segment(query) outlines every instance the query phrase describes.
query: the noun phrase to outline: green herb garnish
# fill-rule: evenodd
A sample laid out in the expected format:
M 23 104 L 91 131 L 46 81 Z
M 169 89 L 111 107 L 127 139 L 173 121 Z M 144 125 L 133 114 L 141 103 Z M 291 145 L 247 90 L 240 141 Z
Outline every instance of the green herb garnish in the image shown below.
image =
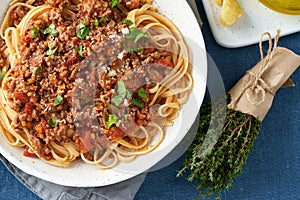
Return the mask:
M 4 72 L 1 72 L 0 76 L 0 80 L 2 80 L 4 78 L 5 74 Z
M 106 18 L 104 15 L 103 17 L 102 17 L 99 19 L 94 20 L 92 21 L 95 26 L 99 26 L 99 24 L 104 22 Z
M 128 120 L 130 116 L 130 114 L 125 114 L 124 117 L 125 121 L 129 121 Z
M 119 4 L 120 3 L 119 0 L 112 0 L 110 4 L 110 7 L 113 8 Z
M 133 98 L 131 102 L 132 104 L 138 106 L 140 108 L 144 108 L 145 106 L 144 102 L 140 99 L 138 98 Z
M 53 128 L 57 127 L 58 123 L 62 120 L 59 119 L 56 119 L 54 123 L 51 117 L 48 121 L 48 124 Z
M 41 65 L 40 65 L 36 68 L 35 72 L 35 75 L 39 74 L 41 70 Z
M 63 102 L 63 98 L 59 93 L 55 99 L 54 104 L 53 102 L 53 106 L 59 106 L 57 105 L 61 104 L 62 100 Z
M 205 198 L 211 196 L 209 195 L 217 194 L 216 199 L 220 199 L 221 192 L 231 187 L 235 178 L 242 173 L 242 168 L 246 161 L 248 156 L 252 150 L 255 141 L 261 127 L 261 122 L 253 116 L 230 109 L 215 100 L 215 114 L 212 114 L 212 102 L 208 103 L 201 106 L 198 130 L 193 142 L 188 151 L 184 162 L 184 166 L 179 171 L 177 175 L 178 176 L 182 175 L 185 171 L 189 173 L 188 177 L 188 181 L 195 182 L 199 191 L 199 199 L 201 197 Z M 222 113 L 226 113 L 226 117 L 224 122 L 222 121 L 224 117 Z M 230 97 L 226 103 L 230 103 Z M 222 126 L 218 124 L 222 122 Z
M 126 51 L 131 54 L 137 53 L 140 52 L 144 52 L 144 49 L 140 48 L 130 48 L 126 47 Z
M 51 49 L 49 45 L 49 49 L 46 51 L 46 55 L 49 56 L 53 55 L 56 51 L 58 48 L 57 46 L 55 49 Z
M 134 23 L 132 21 L 128 19 L 124 19 L 121 23 L 123 24 L 132 25 Z
M 89 35 L 90 29 L 84 22 L 81 22 L 79 25 L 79 31 L 77 35 L 78 38 L 85 40 L 88 35 Z
M 33 32 L 32 37 L 33 39 L 37 37 L 39 32 L 39 30 L 34 26 L 32 26 L 32 30 Z
M 127 93 L 127 90 L 125 84 L 123 80 L 120 80 L 117 82 L 118 86 L 118 94 L 123 98 L 125 98 Z
M 138 92 L 138 94 L 141 98 L 146 99 L 147 97 L 147 96 L 146 92 L 144 88 L 140 88 Z
M 75 49 L 80 56 L 83 57 L 83 46 L 81 43 L 79 48 L 79 50 L 76 46 Z
M 144 40 L 150 39 L 149 38 L 148 34 L 141 31 L 137 28 L 133 27 L 131 27 L 129 31 L 129 34 L 126 34 L 125 37 L 129 39 L 133 39 L 136 44 L 139 40 L 145 39 Z
M 126 88 L 125 84 L 123 80 L 119 80 L 117 83 L 118 87 L 117 93 L 111 100 L 111 102 L 115 104 L 117 106 L 119 106 L 125 98 L 129 98 L 130 96 L 129 92 Z
M 50 26 L 41 32 L 43 32 L 43 34 L 48 34 L 53 36 L 57 36 L 58 32 L 56 29 L 55 25 L 54 24 L 50 24 L 52 25 L 48 25 Z
M 117 95 L 115 96 L 111 99 L 111 102 L 115 104 L 117 106 L 118 106 L 122 103 L 124 99 Z
M 114 126 L 114 124 L 118 127 L 120 123 L 118 121 L 118 117 L 114 114 L 109 114 L 108 119 L 108 120 L 105 125 L 105 126 L 108 130 L 113 124 Z

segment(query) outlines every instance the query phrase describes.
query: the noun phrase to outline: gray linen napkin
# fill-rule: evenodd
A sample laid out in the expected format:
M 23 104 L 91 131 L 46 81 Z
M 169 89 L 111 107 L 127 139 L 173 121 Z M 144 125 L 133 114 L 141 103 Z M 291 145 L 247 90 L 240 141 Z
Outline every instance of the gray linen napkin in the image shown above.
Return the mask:
M 139 189 L 145 178 L 146 174 L 142 174 L 128 180 L 115 184 L 107 186 L 99 187 L 86 187 L 82 188 L 78 187 L 68 187 L 55 184 L 38 178 L 30 175 L 22 171 L 16 167 L 8 161 L 0 154 L 0 159 L 10 172 L 22 183 L 41 198 L 47 200 L 121 200 L 132 200 Z

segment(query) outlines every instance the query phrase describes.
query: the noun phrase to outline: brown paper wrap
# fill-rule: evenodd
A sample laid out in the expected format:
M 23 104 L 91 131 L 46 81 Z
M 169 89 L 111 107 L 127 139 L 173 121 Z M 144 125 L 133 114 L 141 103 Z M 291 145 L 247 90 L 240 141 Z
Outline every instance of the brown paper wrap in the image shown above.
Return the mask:
M 292 74 L 298 67 L 300 64 L 300 57 L 291 51 L 285 48 L 277 47 L 277 43 L 279 36 L 279 31 L 275 38 L 275 42 L 272 50 L 272 41 L 271 37 L 269 33 L 265 33 L 261 36 L 268 35 L 269 37 L 269 50 L 266 56 L 263 59 L 262 42 L 262 37 L 260 44 L 260 51 L 262 60 L 246 73 L 242 79 L 228 92 L 231 97 L 231 102 L 227 107 L 253 116 L 262 121 L 268 112 L 273 102 L 274 96 L 278 89 L 284 86 L 288 86 L 292 84 L 291 80 L 289 78 Z

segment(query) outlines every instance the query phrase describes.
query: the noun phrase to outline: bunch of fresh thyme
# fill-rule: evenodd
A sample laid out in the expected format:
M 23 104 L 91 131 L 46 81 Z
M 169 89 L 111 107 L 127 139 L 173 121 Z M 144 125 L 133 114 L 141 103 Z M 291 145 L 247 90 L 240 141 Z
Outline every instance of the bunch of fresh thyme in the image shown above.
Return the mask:
M 217 193 L 217 199 L 220 199 L 220 195 L 223 190 L 230 188 L 234 180 L 242 171 L 242 166 L 244 165 L 249 154 L 252 151 L 254 142 L 259 132 L 261 126 L 261 122 L 253 116 L 236 111 L 237 110 L 228 109 L 221 104 L 217 105 L 214 112 L 218 112 L 212 115 L 211 112 L 212 103 L 211 102 L 202 106 L 200 110 L 200 121 L 197 133 L 192 144 L 189 149 L 184 163 L 184 167 L 179 171 L 177 176 L 180 176 L 185 170 L 189 172 L 188 180 L 196 182 L 199 193 L 199 197 L 207 197 L 213 194 Z M 211 122 L 215 121 L 217 125 L 221 118 L 220 116 L 222 112 L 226 113 L 223 128 L 219 126 L 210 126 Z M 207 153 L 203 153 L 203 149 L 208 149 L 212 149 Z M 226 101 L 231 101 L 228 97 Z M 209 134 L 209 140 L 206 139 Z
M 226 100 L 221 97 L 209 103 L 202 106 L 200 110 L 200 120 L 198 130 L 193 142 L 188 151 L 183 167 L 178 173 L 178 177 L 185 171 L 189 172 L 188 181 L 196 181 L 199 192 L 199 197 L 206 197 L 216 193 L 217 195 L 216 199 L 220 199 L 222 191 L 230 188 L 235 178 L 242 173 L 242 168 L 253 148 L 254 143 L 262 125 L 261 123 L 271 107 L 274 96 L 277 90 L 284 86 L 293 86 L 294 84 L 289 79 L 291 75 L 300 65 L 300 56 L 294 53 L 287 48 L 277 47 L 280 31 L 278 29 L 273 44 L 271 34 L 267 32 L 263 33 L 259 42 L 261 59 L 252 69 L 248 70 L 244 76 L 228 93 Z M 269 37 L 269 48 L 265 58 L 263 54 L 262 42 L 265 35 Z M 280 70 L 281 77 L 277 76 Z

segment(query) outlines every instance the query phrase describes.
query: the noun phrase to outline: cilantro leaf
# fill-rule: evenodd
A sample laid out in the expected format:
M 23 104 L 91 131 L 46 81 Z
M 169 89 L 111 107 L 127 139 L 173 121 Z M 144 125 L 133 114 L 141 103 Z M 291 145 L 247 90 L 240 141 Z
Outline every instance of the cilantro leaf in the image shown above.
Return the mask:
M 123 80 L 119 80 L 117 83 L 118 90 L 117 88 L 117 93 L 111 100 L 111 102 L 115 104 L 117 106 L 118 106 L 122 103 L 125 98 L 129 98 L 130 97 L 130 93 L 129 92 L 126 88 L 125 84 Z
M 140 88 L 138 92 L 138 94 L 141 98 L 146 99 L 147 97 L 147 96 L 146 92 L 144 88 Z
M 116 106 L 120 106 L 121 102 L 122 104 L 123 98 L 119 97 L 121 96 L 115 95 L 117 96 L 112 97 L 111 102 L 115 104 Z
M 120 123 L 118 121 L 118 117 L 114 114 L 109 114 L 108 119 L 108 120 L 105 125 L 105 128 L 109 129 L 113 124 L 114 126 L 114 124 L 118 127 Z
M 136 37 L 134 40 L 135 44 L 136 43 L 140 40 L 142 39 L 147 40 L 149 39 L 149 37 L 146 33 L 140 32 Z
M 62 120 L 59 119 L 56 119 L 54 123 L 52 118 L 51 117 L 48 121 L 48 124 L 53 128 L 57 127 L 58 123 Z
M 119 4 L 121 2 L 118 0 L 112 0 L 110 4 L 110 7 L 113 8 Z
M 46 51 L 46 55 L 49 56 L 50 56 L 54 54 L 58 48 L 57 46 L 55 49 L 52 49 L 49 47 L 50 48 Z
M 103 23 L 106 19 L 106 18 L 107 17 L 103 16 L 99 19 L 99 23 Z
M 127 90 L 125 84 L 123 80 L 120 80 L 117 82 L 118 86 L 118 94 L 123 98 L 125 98 L 127 94 Z
M 124 117 L 125 121 L 129 121 L 128 120 L 130 116 L 130 114 L 125 114 Z
M 33 33 L 31 37 L 34 39 L 35 38 L 37 38 L 39 31 L 35 26 L 32 26 L 32 29 Z
M 106 19 L 105 15 L 104 17 L 103 15 L 100 19 L 96 19 L 92 21 L 95 26 L 99 26 L 99 23 L 103 23 Z
M 50 24 L 52 25 L 48 25 L 50 26 L 44 30 L 43 29 L 43 34 L 49 34 L 53 36 L 57 36 L 58 32 L 56 29 L 56 28 L 54 24 Z
M 0 75 L 0 80 L 2 80 L 4 78 L 5 74 L 3 71 L 2 71 Z
M 80 56 L 83 57 L 83 47 L 81 43 L 79 48 L 79 50 L 76 46 L 75 49 Z
M 140 99 L 138 98 L 133 98 L 131 102 L 134 106 L 135 105 L 140 108 L 144 108 L 145 106 L 144 102 Z
M 99 20 L 97 19 L 93 20 L 92 22 L 96 27 L 99 26 Z
M 124 19 L 121 23 L 123 24 L 132 25 L 134 23 L 132 21 L 128 19 Z
M 81 22 L 78 27 L 79 27 L 79 31 L 77 35 L 78 38 L 85 40 L 88 35 L 89 35 L 90 29 L 84 22 Z
M 148 34 L 141 31 L 137 28 L 133 27 L 131 27 L 129 31 L 129 34 L 126 34 L 125 37 L 129 39 L 133 39 L 136 44 L 139 40 L 144 39 L 146 40 L 150 38 L 149 37 Z
M 126 47 L 127 52 L 131 54 L 132 56 L 132 54 L 140 52 L 144 52 L 145 51 L 141 48 L 130 48 Z
M 55 99 L 54 104 L 53 102 L 53 106 L 59 106 L 57 105 L 61 104 L 62 100 L 63 102 L 63 98 L 59 93 Z
M 35 72 L 35 75 L 39 74 L 41 70 L 41 65 L 40 65 L 36 68 Z

